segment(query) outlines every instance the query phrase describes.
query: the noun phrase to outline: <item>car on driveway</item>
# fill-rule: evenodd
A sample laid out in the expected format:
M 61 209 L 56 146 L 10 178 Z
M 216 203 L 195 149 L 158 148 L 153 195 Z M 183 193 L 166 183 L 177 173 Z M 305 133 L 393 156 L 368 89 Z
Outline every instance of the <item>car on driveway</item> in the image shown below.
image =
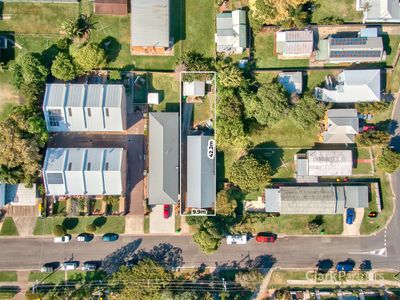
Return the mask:
M 346 224 L 351 225 L 354 223 L 355 217 L 355 212 L 354 208 L 348 208 L 346 211 Z
M 118 240 L 119 236 L 118 234 L 114 233 L 107 233 L 103 235 L 102 240 L 105 242 L 113 242 Z
M 377 212 L 371 211 L 373 212 L 368 213 L 368 217 L 371 218 L 376 218 L 377 216 Z
M 272 243 L 276 241 L 277 237 L 277 235 L 271 232 L 261 232 L 257 234 L 256 238 L 256 242 L 265 243 Z
M 54 239 L 54 243 L 67 243 L 71 240 L 71 236 L 69 235 L 64 235 L 66 236 L 56 237 Z
M 80 242 L 84 242 L 88 243 L 89 242 L 93 239 L 93 235 L 91 234 L 86 233 L 82 233 L 77 236 L 77 241 Z
M 163 215 L 165 219 L 168 219 L 170 217 L 171 213 L 171 205 L 169 205 L 165 204 L 163 208 Z

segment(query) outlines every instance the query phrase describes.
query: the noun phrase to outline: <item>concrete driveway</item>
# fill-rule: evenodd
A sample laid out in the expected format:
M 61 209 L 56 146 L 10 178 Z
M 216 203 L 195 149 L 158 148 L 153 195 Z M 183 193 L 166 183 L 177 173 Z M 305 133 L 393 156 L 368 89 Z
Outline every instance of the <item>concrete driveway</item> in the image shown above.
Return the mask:
M 354 224 L 348 225 L 350 224 L 346 224 L 346 212 L 344 213 L 343 218 L 343 231 L 342 235 L 353 236 L 359 236 L 360 234 L 360 228 L 364 214 L 364 208 L 355 208 L 355 219 L 353 223 Z
M 175 207 L 173 207 L 173 211 L 171 213 L 170 217 L 167 219 L 164 218 L 163 213 L 163 205 L 155 205 L 157 206 L 153 206 L 152 211 L 150 214 L 150 224 L 149 222 L 150 228 L 150 233 L 154 233 L 161 234 L 159 233 L 171 234 L 175 233 Z

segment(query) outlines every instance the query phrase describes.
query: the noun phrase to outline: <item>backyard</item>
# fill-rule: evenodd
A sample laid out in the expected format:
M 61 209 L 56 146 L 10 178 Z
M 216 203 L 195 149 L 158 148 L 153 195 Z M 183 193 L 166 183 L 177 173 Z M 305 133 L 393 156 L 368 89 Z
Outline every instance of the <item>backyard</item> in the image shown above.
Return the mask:
M 362 13 L 357 11 L 356 10 L 355 0 L 339 0 L 335 1 L 327 0 L 315 0 L 315 8 L 313 12 L 311 22 L 314 23 L 319 23 L 323 19 L 329 17 L 334 17 L 343 19 L 346 22 L 361 22 L 362 18 Z
M 62 217 L 56 217 L 38 218 L 33 232 L 34 235 L 52 235 L 53 229 L 55 225 L 63 225 L 67 229 L 67 233 L 75 235 L 86 232 L 86 226 L 89 224 L 95 224 L 97 228 L 94 234 L 115 233 L 124 233 L 125 227 L 125 218 L 122 216 L 113 216 L 103 217 L 88 216 L 84 217 L 72 217 L 68 218 Z

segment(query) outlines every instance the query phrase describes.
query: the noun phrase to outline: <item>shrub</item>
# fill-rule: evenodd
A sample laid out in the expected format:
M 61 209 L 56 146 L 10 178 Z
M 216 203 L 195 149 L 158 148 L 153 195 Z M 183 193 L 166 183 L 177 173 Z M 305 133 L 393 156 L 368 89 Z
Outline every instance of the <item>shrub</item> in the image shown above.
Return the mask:
M 345 21 L 341 18 L 332 16 L 328 16 L 328 17 L 323 18 L 317 22 L 319 23 L 317 24 L 324 25 L 328 25 L 343 24 L 344 22 Z
M 121 77 L 121 72 L 117 70 L 111 70 L 109 74 L 110 81 L 111 80 L 121 80 L 122 76 Z
M 92 233 L 94 233 L 95 232 L 97 228 L 95 224 L 90 224 L 86 225 L 86 228 L 85 228 L 87 232 Z
M 53 229 L 53 232 L 54 236 L 58 237 L 65 236 L 66 234 L 66 230 L 64 226 L 60 225 L 55 225 Z
M 378 161 L 377 165 L 384 171 L 388 173 L 392 173 L 397 170 L 400 165 L 400 153 L 398 153 L 389 148 L 384 148 L 382 151 L 381 155 L 378 157 Z

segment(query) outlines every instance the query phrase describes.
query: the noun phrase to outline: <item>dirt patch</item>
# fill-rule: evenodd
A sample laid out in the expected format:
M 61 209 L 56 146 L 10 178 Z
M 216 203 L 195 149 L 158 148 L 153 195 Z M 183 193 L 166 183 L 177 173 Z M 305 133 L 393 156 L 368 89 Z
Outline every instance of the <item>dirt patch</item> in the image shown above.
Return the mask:
M 20 98 L 18 94 L 11 86 L 7 85 L 3 85 L 1 88 L 0 99 L 0 106 L 2 106 L 7 103 L 12 103 L 19 104 L 20 102 Z

